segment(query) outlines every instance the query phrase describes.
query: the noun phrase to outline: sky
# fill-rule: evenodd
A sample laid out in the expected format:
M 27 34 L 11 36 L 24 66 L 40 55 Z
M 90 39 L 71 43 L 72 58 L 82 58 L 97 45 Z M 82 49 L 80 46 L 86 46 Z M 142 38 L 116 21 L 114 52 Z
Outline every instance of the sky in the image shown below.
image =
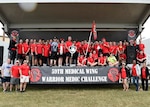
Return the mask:
M 144 28 L 145 28 L 142 33 L 141 36 L 142 34 L 142 38 L 143 40 L 148 39 L 150 38 L 150 16 L 146 22 L 145 21 Z M 3 29 L 2 31 L 3 26 L 0 22 L 0 36 L 3 35 Z

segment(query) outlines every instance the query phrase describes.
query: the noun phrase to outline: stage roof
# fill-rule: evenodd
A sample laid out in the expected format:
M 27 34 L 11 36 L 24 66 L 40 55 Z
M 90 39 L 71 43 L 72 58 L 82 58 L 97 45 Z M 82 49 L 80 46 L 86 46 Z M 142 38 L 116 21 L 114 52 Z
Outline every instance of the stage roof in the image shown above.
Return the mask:
M 69 2 L 66 1 L 65 3 L 61 3 L 62 0 L 58 0 L 55 2 L 46 2 L 46 0 L 43 0 L 43 2 L 39 2 L 41 0 L 39 0 L 36 8 L 31 12 L 27 12 L 20 8 L 17 2 L 10 3 L 14 0 L 5 0 L 5 2 L 1 3 L 0 4 L 0 19 L 4 25 L 6 30 L 11 28 L 16 29 L 18 28 L 25 31 L 36 30 L 46 30 L 51 29 L 55 30 L 60 29 L 87 29 L 91 28 L 91 24 L 93 20 L 95 20 L 97 25 L 97 29 L 118 28 L 138 28 L 138 27 L 143 25 L 143 24 L 149 16 L 150 14 L 150 1 L 148 0 L 132 0 L 128 3 L 129 0 L 122 0 L 122 2 L 116 2 L 119 0 L 112 0 L 114 2 L 108 2 L 111 0 L 106 0 L 105 2 L 102 2 L 102 0 L 99 0 L 99 2 L 96 0 L 92 2 L 92 1 L 88 3 L 83 0 L 80 2 L 73 2 L 72 0 Z

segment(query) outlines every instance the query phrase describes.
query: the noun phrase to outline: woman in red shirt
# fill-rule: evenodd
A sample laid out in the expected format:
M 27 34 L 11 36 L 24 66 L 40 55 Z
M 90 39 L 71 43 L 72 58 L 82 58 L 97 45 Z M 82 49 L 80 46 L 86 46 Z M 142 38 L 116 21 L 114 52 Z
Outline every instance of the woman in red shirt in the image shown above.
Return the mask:
M 22 63 L 23 56 L 22 53 L 23 41 L 24 40 L 20 39 L 18 44 L 17 45 L 17 59 L 20 60 L 18 61 Z
M 30 44 L 31 53 L 32 59 L 32 63 L 33 67 L 35 65 L 37 65 L 37 60 L 35 52 L 35 49 L 37 44 L 36 43 L 36 38 L 35 40 L 34 38 L 33 43 Z
M 23 56 L 23 60 L 27 60 L 28 64 L 29 62 L 29 54 L 30 48 L 29 43 L 29 39 L 27 39 L 26 39 L 24 44 L 23 42 L 22 50 Z
M 101 66 L 106 66 L 106 57 L 102 55 L 104 54 L 100 53 L 100 57 L 98 59 L 98 65 Z
M 83 54 L 82 54 L 78 57 L 77 61 L 77 65 L 80 66 L 85 66 L 86 64 L 86 60 L 87 60 Z
M 64 40 L 62 39 L 58 45 L 58 66 L 60 66 L 60 68 L 63 64 L 63 60 L 65 56 L 65 52 L 66 50 Z
M 137 58 L 135 59 L 137 59 L 137 63 L 139 63 L 140 64 L 145 62 L 146 60 L 146 54 L 142 51 L 141 51 L 137 54 Z
M 120 68 L 120 72 L 123 85 L 123 91 L 127 91 L 129 87 L 128 84 L 127 80 L 128 74 L 128 70 L 125 65 L 125 63 L 122 63 L 122 67 Z
M 89 57 L 87 59 L 87 64 L 90 66 L 96 66 L 97 65 L 97 61 L 96 63 L 93 57 L 92 58 L 92 53 L 89 53 Z

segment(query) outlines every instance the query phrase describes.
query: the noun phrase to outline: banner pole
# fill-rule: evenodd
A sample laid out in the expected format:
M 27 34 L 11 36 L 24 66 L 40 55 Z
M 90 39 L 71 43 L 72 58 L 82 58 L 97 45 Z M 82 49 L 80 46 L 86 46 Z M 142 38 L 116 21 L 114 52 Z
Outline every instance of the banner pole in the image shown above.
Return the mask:
M 92 35 L 92 31 L 91 30 L 88 42 L 88 45 L 86 50 L 85 57 L 87 56 L 88 50 L 91 40 Z

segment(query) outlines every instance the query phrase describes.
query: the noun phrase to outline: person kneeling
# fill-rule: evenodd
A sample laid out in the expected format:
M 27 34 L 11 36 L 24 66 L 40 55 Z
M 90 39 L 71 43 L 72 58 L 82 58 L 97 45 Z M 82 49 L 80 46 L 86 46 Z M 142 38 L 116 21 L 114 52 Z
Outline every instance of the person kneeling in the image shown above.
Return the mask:
M 80 66 L 86 66 L 86 60 L 87 60 L 82 53 L 78 58 L 77 61 L 77 65 Z
M 107 65 L 106 62 L 106 57 L 102 55 L 104 54 L 100 53 L 100 57 L 98 59 L 98 65 L 101 66 L 106 66 Z
M 97 65 L 97 61 L 96 63 L 93 57 L 92 58 L 92 53 L 90 53 L 88 58 L 87 59 L 87 64 L 90 66 L 96 66 Z

